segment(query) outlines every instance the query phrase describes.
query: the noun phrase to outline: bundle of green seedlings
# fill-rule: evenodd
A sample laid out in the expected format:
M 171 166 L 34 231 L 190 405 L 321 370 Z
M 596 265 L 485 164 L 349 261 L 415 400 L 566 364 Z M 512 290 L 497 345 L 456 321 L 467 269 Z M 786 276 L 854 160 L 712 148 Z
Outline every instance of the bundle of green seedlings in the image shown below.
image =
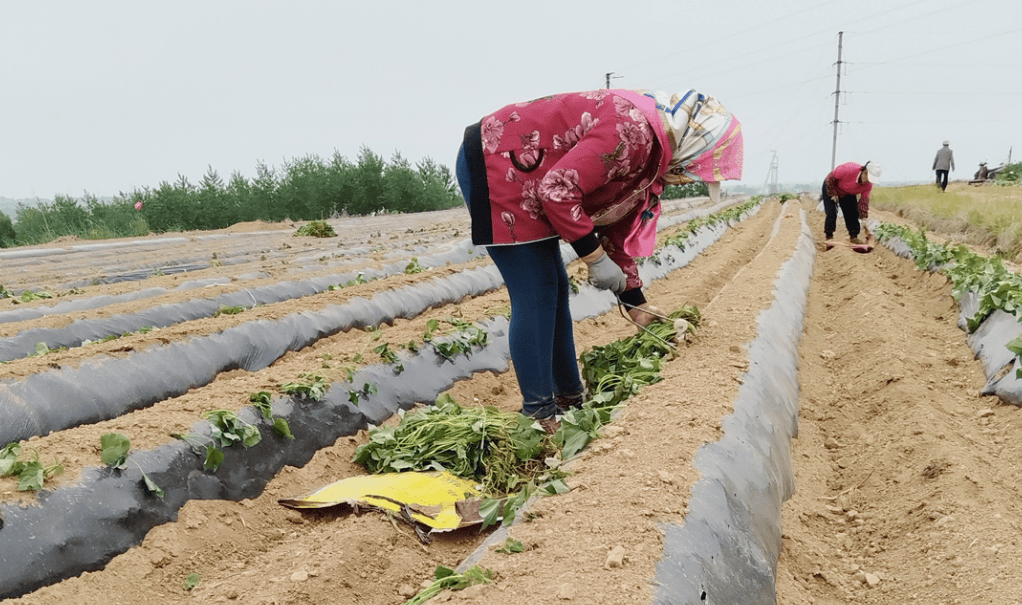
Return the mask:
M 665 359 L 673 355 L 673 341 L 680 340 L 687 334 L 694 334 L 700 321 L 700 310 L 694 305 L 685 305 L 668 315 L 672 321 L 654 321 L 634 336 L 586 351 L 581 357 L 582 375 L 594 403 L 600 406 L 615 406 L 638 392 L 642 387 L 660 381 L 660 369 Z
M 309 236 L 322 238 L 333 237 L 337 235 L 333 227 L 325 221 L 319 220 L 314 220 L 297 229 L 293 236 Z
M 517 511 L 534 493 L 553 494 L 569 491 L 559 464 L 582 450 L 610 420 L 614 409 L 644 385 L 657 382 L 662 361 L 674 351 L 669 343 L 685 333 L 694 333 L 699 321 L 699 309 L 694 306 L 685 306 L 669 315 L 674 322 L 655 322 L 634 336 L 590 351 L 582 356 L 583 375 L 594 397 L 580 408 L 569 411 L 561 417 L 561 426 L 553 436 L 548 435 L 536 421 L 517 412 L 503 412 L 494 407 L 463 407 L 447 394 L 440 395 L 435 405 L 414 413 L 400 413 L 401 421 L 395 426 L 374 427 L 369 432 L 369 441 L 357 448 L 353 460 L 362 465 L 371 473 L 412 471 L 445 470 L 461 477 L 478 481 L 483 487 L 484 497 L 480 508 L 484 528 L 501 520 L 509 525 Z
M 458 573 L 452 569 L 442 565 L 437 567 L 434 573 L 434 580 L 431 584 L 405 603 L 405 605 L 420 605 L 438 595 L 445 590 L 457 591 L 479 584 L 487 584 L 493 581 L 493 571 L 479 566 L 474 566 L 463 573 Z
M 503 412 L 492 406 L 476 407 L 463 407 L 447 394 L 442 394 L 434 405 L 415 413 L 400 412 L 401 419 L 398 425 L 376 427 L 370 431 L 369 441 L 356 449 L 354 460 L 372 473 L 424 470 L 448 471 L 460 477 L 478 479 L 487 493 L 506 493 L 512 491 L 531 476 L 542 463 L 539 454 L 552 454 L 543 430 L 533 419 L 514 412 Z

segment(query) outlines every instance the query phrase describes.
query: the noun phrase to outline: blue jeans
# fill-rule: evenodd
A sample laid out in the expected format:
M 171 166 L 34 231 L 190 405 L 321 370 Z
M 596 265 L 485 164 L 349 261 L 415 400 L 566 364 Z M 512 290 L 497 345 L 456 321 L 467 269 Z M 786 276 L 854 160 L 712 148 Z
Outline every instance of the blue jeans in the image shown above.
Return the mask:
M 560 250 L 560 239 L 550 239 L 510 245 L 488 246 L 488 252 L 503 277 L 509 293 L 512 308 L 509 337 L 511 357 L 523 399 L 523 414 L 536 418 L 546 418 L 558 413 L 555 398 L 576 396 L 584 392 L 577 361 L 569 303 L 569 282 Z M 470 180 L 462 149 L 456 163 L 456 174 L 466 201 L 470 198 Z

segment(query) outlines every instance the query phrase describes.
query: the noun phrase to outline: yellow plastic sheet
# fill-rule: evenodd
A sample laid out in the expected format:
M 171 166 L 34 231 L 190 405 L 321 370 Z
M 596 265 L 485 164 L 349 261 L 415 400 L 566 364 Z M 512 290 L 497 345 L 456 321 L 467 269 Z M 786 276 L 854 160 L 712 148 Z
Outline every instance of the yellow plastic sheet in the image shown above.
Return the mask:
M 289 508 L 300 509 L 324 508 L 344 504 L 355 506 L 368 506 L 396 513 L 407 512 L 413 520 L 436 530 L 451 530 L 481 522 L 478 513 L 478 499 L 481 493 L 477 484 L 445 472 L 405 472 L 353 477 L 339 481 L 317 490 L 300 499 L 280 499 L 279 503 Z

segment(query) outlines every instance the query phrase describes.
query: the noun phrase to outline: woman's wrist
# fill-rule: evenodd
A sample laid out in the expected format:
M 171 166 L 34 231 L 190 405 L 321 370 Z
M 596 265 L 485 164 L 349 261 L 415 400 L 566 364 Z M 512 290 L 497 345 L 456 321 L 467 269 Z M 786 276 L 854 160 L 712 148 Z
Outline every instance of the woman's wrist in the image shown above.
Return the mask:
M 587 264 L 591 264 L 595 262 L 605 254 L 605 252 L 602 247 L 598 247 L 598 248 L 589 254 L 580 258 Z

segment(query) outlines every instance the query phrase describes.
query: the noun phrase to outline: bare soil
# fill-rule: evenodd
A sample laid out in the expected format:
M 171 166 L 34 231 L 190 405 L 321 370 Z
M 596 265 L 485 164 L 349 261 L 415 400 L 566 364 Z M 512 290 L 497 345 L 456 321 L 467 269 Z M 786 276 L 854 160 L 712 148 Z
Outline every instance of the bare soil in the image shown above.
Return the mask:
M 841 247 L 816 254 L 800 352 L 800 434 L 791 447 L 797 488 L 783 512 L 783 548 L 777 571 L 777 602 L 787 605 L 873 603 L 1022 603 L 1020 528 L 1018 409 L 978 395 L 986 379 L 956 324 L 957 311 L 944 277 L 923 274 L 882 247 L 864 256 Z M 691 462 L 701 446 L 719 439 L 748 365 L 746 346 L 757 334 L 757 316 L 773 301 L 776 274 L 795 246 L 804 209 L 815 237 L 821 240 L 823 215 L 809 201 L 773 202 L 728 232 L 688 266 L 648 286 L 647 298 L 665 310 L 695 303 L 704 317 L 698 335 L 667 364 L 661 381 L 632 398 L 614 422 L 571 464 L 570 493 L 536 500 L 529 519 L 510 531 L 528 550 L 511 555 L 489 550 L 479 564 L 495 571 L 495 582 L 434 598 L 449 603 L 650 603 L 665 523 L 684 524 L 691 487 L 700 477 Z M 89 603 L 401 604 L 414 595 L 441 564 L 453 568 L 478 548 L 488 533 L 471 528 L 439 535 L 425 547 L 408 528 L 378 513 L 355 514 L 343 509 L 298 513 L 276 502 L 365 471 L 350 460 L 366 435 L 339 438 L 302 468 L 283 468 L 258 498 L 242 501 L 191 501 L 175 521 L 153 529 L 141 543 L 102 568 L 8 601 L 11 605 Z M 254 267 L 212 264 L 200 274 L 231 278 L 216 291 L 340 269 L 330 263 L 383 263 L 390 246 L 444 247 L 468 233 L 463 211 L 416 216 L 333 220 L 341 238 L 321 241 L 292 237 L 291 226 L 236 226 L 218 240 L 187 233 L 187 243 L 133 252 L 135 264 L 183 255 L 212 259 L 235 254 L 266 254 L 267 261 L 254 261 L 268 277 L 248 278 Z M 75 482 L 82 467 L 97 465 L 99 436 L 112 430 L 127 434 L 136 448 L 149 449 L 192 425 L 204 409 L 245 406 L 250 392 L 271 389 L 303 372 L 318 371 L 337 381 L 358 356 L 373 363 L 369 333 L 352 329 L 288 355 L 261 372 L 226 372 L 209 385 L 117 419 L 29 440 L 45 459 L 60 456 L 69 471 L 51 485 Z M 389 279 L 174 327 L 1 365 L 0 378 L 20 377 L 51 366 L 79 364 L 96 354 L 124 354 L 249 320 L 310 309 L 466 267 L 457 266 Z M 384 340 L 403 343 L 421 336 L 429 318 L 482 318 L 510 304 L 501 290 L 382 327 Z M 487 404 L 514 411 L 520 402 L 513 371 L 481 374 L 455 385 L 450 392 L 462 404 Z M 100 270 L 43 260 L 3 278 L 7 288 L 60 284 Z M 126 312 L 209 292 L 173 291 L 163 296 L 91 311 L 0 325 L 4 337 L 29 327 L 60 326 L 76 318 Z M 616 311 L 575 324 L 578 352 L 629 336 L 635 330 Z M 82 296 L 177 284 L 198 276 L 191 274 L 88 287 Z M 0 500 L 32 502 L 11 479 L 0 479 Z M 235 251 L 233 238 L 258 238 L 262 251 Z M 375 248 L 355 261 L 330 249 Z M 607 560 L 616 547 L 624 550 L 623 566 Z M 199 574 L 199 585 L 186 591 L 185 576 Z M 879 220 L 901 220 L 877 211 Z

